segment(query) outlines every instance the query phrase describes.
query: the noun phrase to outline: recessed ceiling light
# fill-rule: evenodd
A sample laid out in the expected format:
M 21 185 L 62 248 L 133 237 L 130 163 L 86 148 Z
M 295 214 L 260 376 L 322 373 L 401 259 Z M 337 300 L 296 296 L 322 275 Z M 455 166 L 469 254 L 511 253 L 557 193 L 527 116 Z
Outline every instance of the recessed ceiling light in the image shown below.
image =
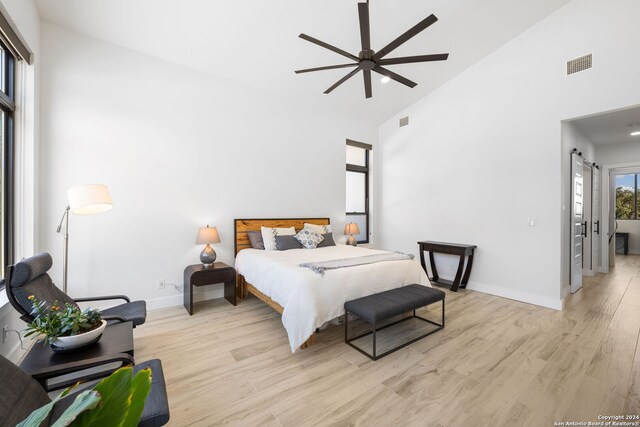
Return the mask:
M 640 136 L 640 131 L 633 131 L 635 132 L 631 132 L 630 135 L 633 136 Z
M 390 77 L 386 76 L 382 77 L 380 81 L 383 83 L 388 83 L 390 81 Z

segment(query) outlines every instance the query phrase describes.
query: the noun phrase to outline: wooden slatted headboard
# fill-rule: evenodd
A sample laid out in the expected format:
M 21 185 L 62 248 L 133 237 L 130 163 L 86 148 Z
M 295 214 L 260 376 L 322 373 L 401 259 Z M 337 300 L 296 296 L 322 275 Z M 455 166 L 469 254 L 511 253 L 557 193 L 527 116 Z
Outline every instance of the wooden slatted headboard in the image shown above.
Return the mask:
M 251 245 L 246 231 L 260 231 L 262 226 L 266 227 L 283 228 L 294 227 L 298 231 L 304 227 L 304 223 L 310 223 L 320 225 L 330 225 L 330 218 L 295 218 L 293 219 L 235 219 L 234 223 L 235 245 L 235 254 L 244 249 L 251 248 Z

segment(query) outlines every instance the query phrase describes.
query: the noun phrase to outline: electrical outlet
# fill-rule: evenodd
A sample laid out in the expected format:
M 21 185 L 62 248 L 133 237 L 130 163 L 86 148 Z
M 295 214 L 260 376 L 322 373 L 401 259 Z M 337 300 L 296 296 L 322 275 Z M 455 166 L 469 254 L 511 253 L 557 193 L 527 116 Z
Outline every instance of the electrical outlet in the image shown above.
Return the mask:
M 9 325 L 5 325 L 3 328 L 2 333 L 2 343 L 5 343 L 6 341 L 9 330 Z
M 453 264 L 449 264 L 448 267 L 449 267 L 449 271 L 450 273 L 454 273 L 456 272 L 456 268 L 458 268 Z
M 158 281 L 158 290 L 164 290 L 166 286 L 166 281 L 163 279 L 162 279 Z

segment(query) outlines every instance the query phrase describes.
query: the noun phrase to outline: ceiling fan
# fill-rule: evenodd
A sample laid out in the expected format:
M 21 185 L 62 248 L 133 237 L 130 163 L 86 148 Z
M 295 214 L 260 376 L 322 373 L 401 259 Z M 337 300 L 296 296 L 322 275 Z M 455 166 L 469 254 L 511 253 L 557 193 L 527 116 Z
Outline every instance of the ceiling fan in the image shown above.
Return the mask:
M 295 71 L 296 74 L 326 70 L 352 67 L 356 68 L 327 89 L 324 93 L 328 94 L 360 71 L 363 71 L 365 94 L 366 98 L 372 98 L 371 71 L 375 72 L 412 88 L 418 84 L 383 67 L 389 65 L 447 60 L 449 54 L 435 54 L 385 59 L 385 56 L 433 24 L 438 20 L 436 16 L 432 14 L 398 37 L 378 52 L 371 51 L 370 40 L 369 6 L 368 1 L 364 3 L 358 3 L 361 41 L 362 50 L 357 57 L 341 49 L 302 33 L 299 37 L 353 60 L 353 63 L 326 66 Z

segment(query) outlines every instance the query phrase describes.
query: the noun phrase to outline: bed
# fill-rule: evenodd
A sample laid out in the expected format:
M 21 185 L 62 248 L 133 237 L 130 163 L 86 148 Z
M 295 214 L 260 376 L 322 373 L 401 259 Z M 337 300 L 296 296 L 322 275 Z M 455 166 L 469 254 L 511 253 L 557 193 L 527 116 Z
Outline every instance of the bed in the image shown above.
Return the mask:
M 263 227 L 293 227 L 297 230 L 303 229 L 305 223 L 329 225 L 329 218 L 304 218 L 300 219 L 235 219 L 235 245 L 238 295 L 243 299 L 249 294 L 254 295 L 282 315 L 282 322 L 287 332 L 292 352 L 315 343 L 317 329 L 327 322 L 344 314 L 344 303 L 349 300 L 414 283 L 430 286 L 428 278 L 419 263 L 414 260 L 391 261 L 331 270 L 319 274 L 298 264 L 358 257 L 386 252 L 365 248 L 342 245 L 313 249 L 292 249 L 284 251 L 253 250 L 246 232 L 259 230 Z

